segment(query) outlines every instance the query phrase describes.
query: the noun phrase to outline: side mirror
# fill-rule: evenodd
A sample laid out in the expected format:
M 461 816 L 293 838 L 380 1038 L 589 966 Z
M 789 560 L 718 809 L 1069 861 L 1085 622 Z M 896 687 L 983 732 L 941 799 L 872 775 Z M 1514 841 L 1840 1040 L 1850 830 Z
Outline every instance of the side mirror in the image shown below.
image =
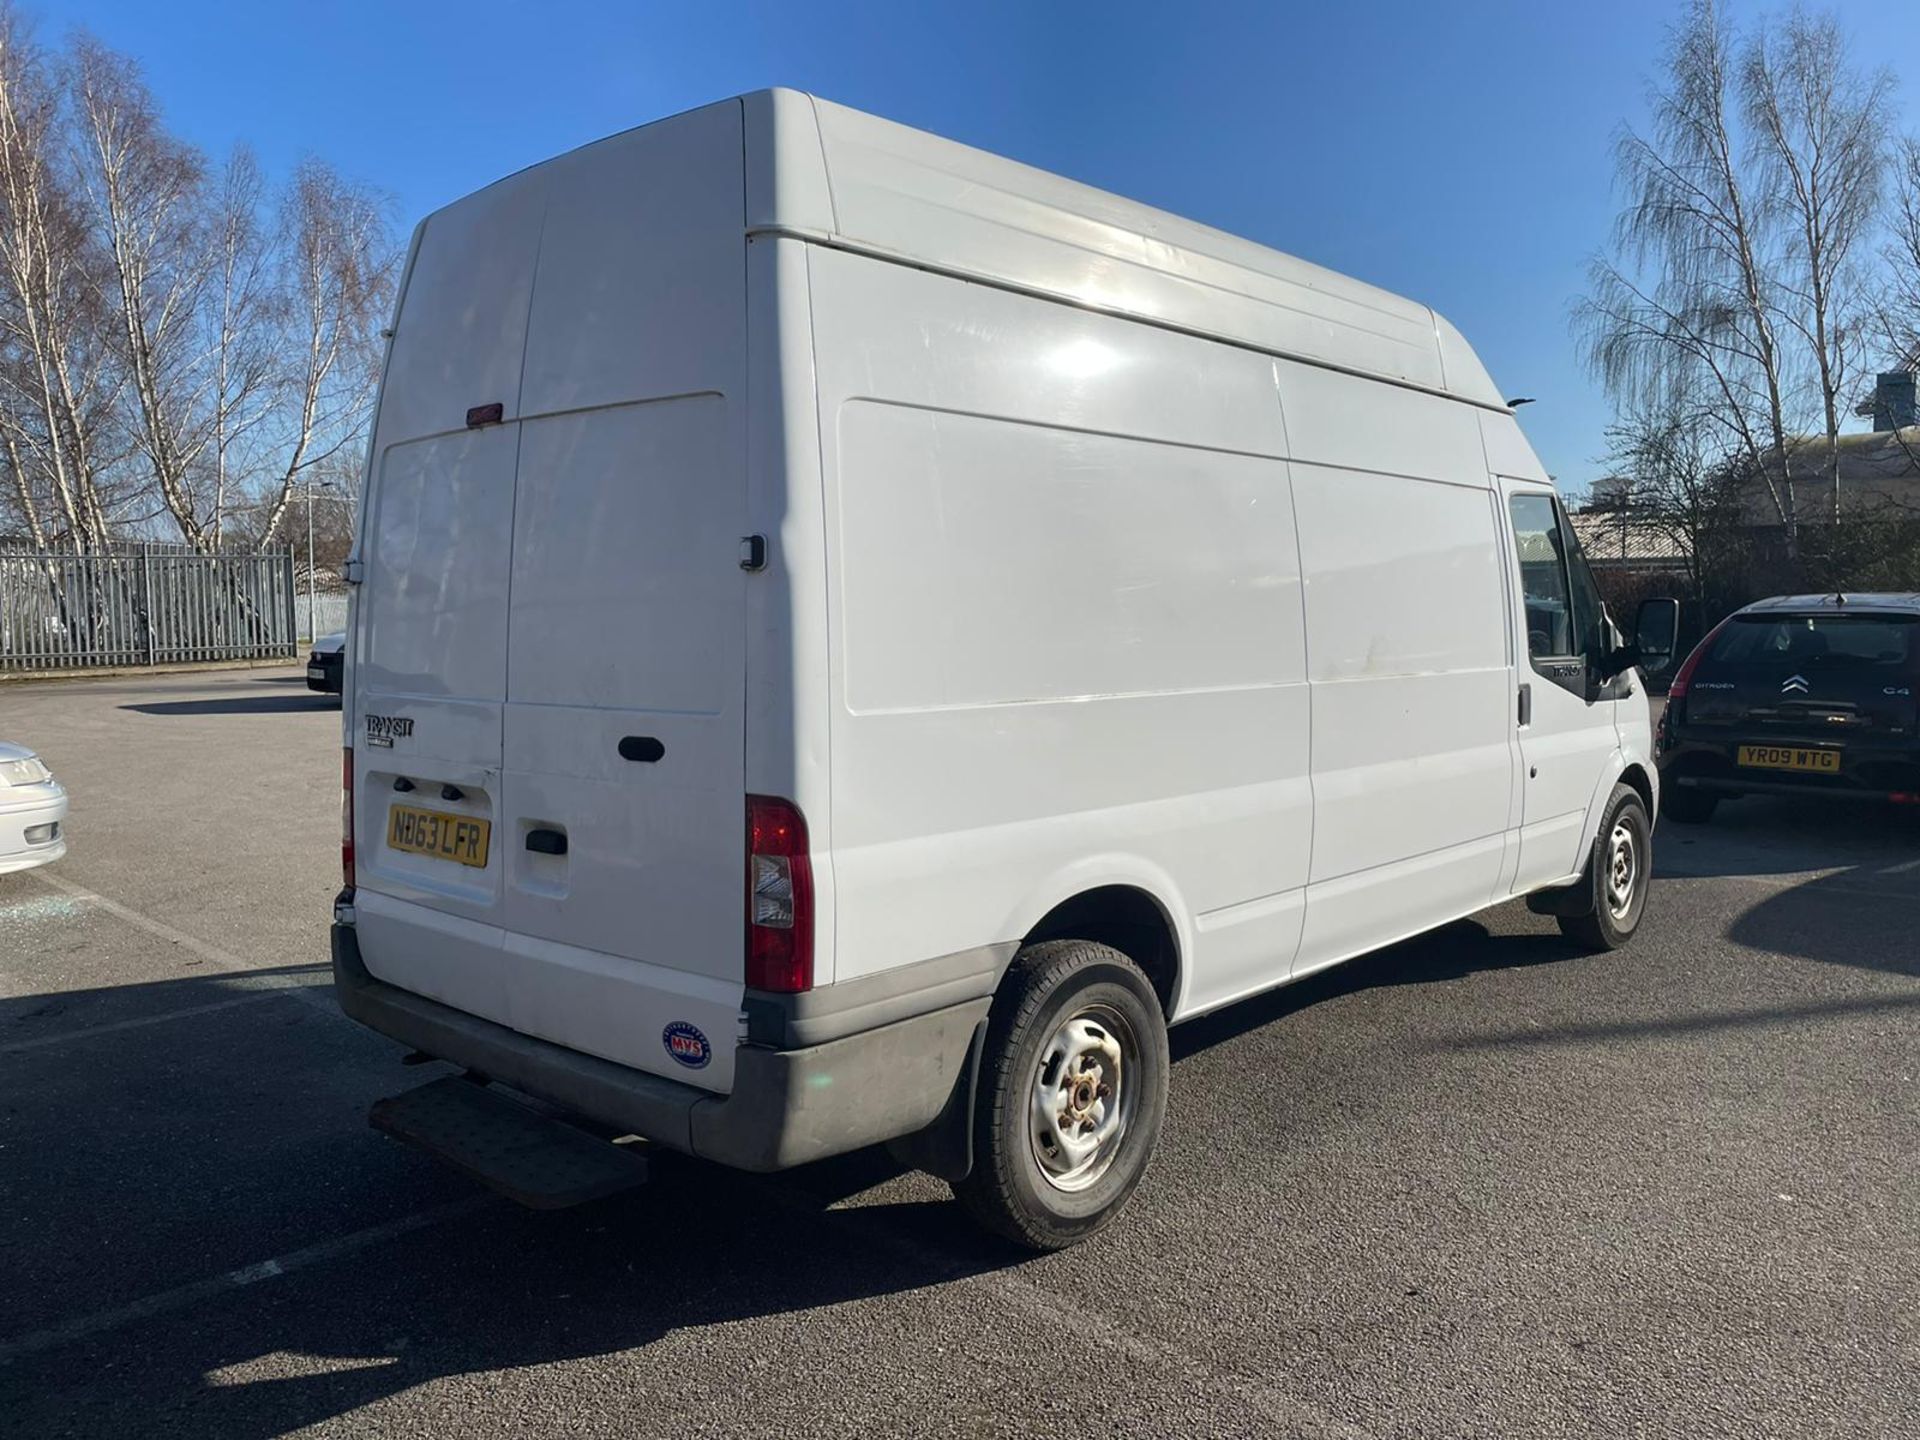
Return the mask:
M 1632 647 L 1637 653 L 1637 661 L 1650 675 L 1662 673 L 1673 664 L 1676 657 L 1680 619 L 1679 601 L 1669 596 L 1642 600 L 1636 616 L 1635 637 Z

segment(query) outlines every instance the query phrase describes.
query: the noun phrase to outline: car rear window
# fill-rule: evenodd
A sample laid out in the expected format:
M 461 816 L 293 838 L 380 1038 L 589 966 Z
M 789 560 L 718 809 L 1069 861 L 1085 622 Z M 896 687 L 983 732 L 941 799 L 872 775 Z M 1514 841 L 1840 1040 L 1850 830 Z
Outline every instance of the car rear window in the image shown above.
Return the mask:
M 1920 629 L 1913 617 L 1835 614 L 1740 615 L 1719 634 L 1708 659 L 1721 666 L 1878 667 L 1905 672 L 1914 668 L 1916 631 Z

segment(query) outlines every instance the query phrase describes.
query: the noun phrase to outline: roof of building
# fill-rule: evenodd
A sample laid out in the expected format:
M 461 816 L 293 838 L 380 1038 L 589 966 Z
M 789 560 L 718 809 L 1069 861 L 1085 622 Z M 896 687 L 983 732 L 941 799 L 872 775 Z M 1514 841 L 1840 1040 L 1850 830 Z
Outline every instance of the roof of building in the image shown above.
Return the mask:
M 1920 518 L 1920 425 L 1899 430 L 1842 434 L 1838 439 L 1841 496 L 1844 505 L 1853 509 L 1910 509 Z M 1796 492 L 1796 509 L 1802 517 L 1823 518 L 1832 510 L 1808 500 L 1811 493 L 1825 494 L 1828 486 L 1826 437 L 1801 437 L 1788 454 Z M 1764 486 L 1755 480 L 1746 486 L 1742 504 L 1751 523 L 1776 524 L 1779 517 Z M 1769 459 L 1767 474 L 1778 477 L 1778 463 Z
M 310 584 L 317 592 L 344 592 L 350 588 L 337 567 L 323 563 L 316 564 L 310 569 L 303 557 L 296 559 L 293 567 L 296 589 L 304 595 Z
M 1627 511 L 1581 511 L 1570 516 L 1575 533 L 1590 564 L 1614 568 L 1668 568 L 1683 566 L 1689 554 L 1684 539 Z

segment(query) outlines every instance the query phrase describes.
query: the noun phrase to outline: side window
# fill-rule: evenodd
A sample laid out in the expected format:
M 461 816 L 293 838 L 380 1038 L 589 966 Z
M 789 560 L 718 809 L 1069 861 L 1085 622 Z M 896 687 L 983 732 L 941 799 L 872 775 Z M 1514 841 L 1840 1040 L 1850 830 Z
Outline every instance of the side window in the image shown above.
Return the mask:
M 1570 523 L 1563 512 L 1561 522 L 1572 585 L 1573 641 L 1576 653 L 1593 661 L 1602 657 L 1610 650 L 1603 604 L 1595 580 Z
M 1529 657 L 1533 660 L 1571 660 L 1579 655 L 1568 563 L 1556 506 L 1550 495 L 1528 494 L 1510 496 L 1509 508 L 1521 578 Z

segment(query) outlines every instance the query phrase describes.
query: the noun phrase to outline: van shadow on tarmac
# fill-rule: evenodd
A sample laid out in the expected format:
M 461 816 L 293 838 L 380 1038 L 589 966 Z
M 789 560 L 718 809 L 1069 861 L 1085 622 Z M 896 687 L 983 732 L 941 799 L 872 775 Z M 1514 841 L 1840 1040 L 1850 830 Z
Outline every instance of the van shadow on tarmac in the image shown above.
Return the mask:
M 1920 815 L 1909 809 L 1855 802 L 1825 803 L 1793 797 L 1753 797 L 1723 803 L 1709 823 L 1691 826 L 1661 823 L 1655 837 L 1655 875 L 1676 880 L 1726 878 L 1777 882 L 1734 917 L 1725 933 L 1736 944 L 1783 955 L 1910 976 L 1920 976 L 1920 945 L 1913 937 L 1920 924 Z M 1683 886 L 1666 903 L 1685 903 Z
M 160 717 L 297 713 L 340 709 L 341 702 L 339 696 L 316 693 L 288 694 L 263 694 L 146 702 L 123 705 L 119 708 L 147 715 Z
M 751 1177 L 658 1151 L 648 1186 L 577 1210 L 536 1214 L 493 1199 L 372 1249 L 127 1320 L 86 1338 L 33 1344 L 76 1319 L 481 1192 L 428 1159 L 370 1134 L 363 1122 L 369 1101 L 441 1073 L 399 1070 L 391 1045 L 284 997 L 219 1008 L 240 982 L 289 977 L 285 970 L 0 1000 L 0 1085 L 13 1095 L 9 1153 L 40 1158 L 0 1186 L 0 1219 L 17 1242 L 7 1288 L 23 1301 L 0 1339 L 0 1431 L 17 1434 L 136 1434 L 167 1426 L 189 1433 L 269 1437 L 338 1416 L 432 1380 L 632 1351 L 677 1332 L 911 1292 L 1022 1264 L 1026 1256 L 971 1229 L 950 1200 L 831 1205 L 900 1174 L 882 1151 L 866 1151 L 777 1176 Z M 1559 936 L 1494 936 L 1468 921 L 1176 1030 L 1178 1058 L 1345 992 L 1569 957 Z M 678 1417 L 654 1376 L 649 1428 L 712 1424 L 691 1384 Z M 184 1017 L 70 1043 L 48 1043 L 56 1032 L 170 1014 Z M 118 1148 L 110 1164 L 94 1152 L 111 1135 Z
M 438 1377 L 508 1370 L 643 1348 L 673 1332 L 816 1309 L 950 1282 L 1013 1262 L 1011 1251 L 966 1229 L 945 1203 L 826 1208 L 898 1172 L 874 1151 L 826 1163 L 795 1177 L 749 1177 L 657 1152 L 649 1186 L 584 1208 L 543 1214 L 523 1211 L 365 1128 L 366 1103 L 440 1072 L 401 1071 L 391 1046 L 285 997 L 215 1009 L 262 973 L 95 991 L 0 1000 L 0 1082 L 8 1095 L 7 1153 L 19 1161 L 0 1182 L 6 1334 L 0 1334 L 0 1433 L 277 1435 L 338 1416 Z M 143 1313 L 117 1313 L 206 1279 L 411 1214 L 436 1211 L 472 1196 L 479 1204 L 367 1249 Z M 37 1043 L 55 1032 L 172 1013 L 183 1017 L 66 1044 Z M 649 1409 L 648 1430 L 713 1422 L 693 1384 L 684 1415 Z M 58 1332 L 94 1313 L 114 1317 L 107 1329 L 75 1339 Z
M 391 1242 L 0 1360 L 0 1431 L 16 1434 L 202 1433 L 262 1438 L 335 1418 L 431 1381 L 634 1351 L 676 1333 L 903 1294 L 1022 1264 L 1022 1256 L 966 1227 L 951 1202 L 911 1201 L 830 1208 L 898 1173 L 882 1152 L 864 1152 L 775 1177 L 744 1176 L 660 1152 L 648 1187 L 579 1209 L 538 1215 L 492 1199 Z M 0 1180 L 1 1290 L 19 1300 L 0 1346 L 237 1268 L 478 1193 L 458 1176 L 365 1130 L 367 1103 L 439 1072 L 400 1072 L 390 1046 L 315 1008 L 278 998 L 220 1008 L 241 981 L 290 978 L 281 970 L 0 1000 L 0 1090 L 8 1095 L 7 1151 L 19 1161 Z M 1851 868 L 1757 897 L 1729 920 L 1728 938 L 1777 954 L 1920 975 L 1909 908 L 1880 901 L 1869 915 L 1846 912 L 1849 891 L 1915 896 L 1914 848 L 1871 836 Z M 1549 929 L 1500 934 L 1467 919 L 1178 1028 L 1172 1042 L 1177 1061 L 1344 994 L 1574 960 L 1578 949 Z M 1779 1007 L 1756 1004 L 1571 1032 L 1476 1036 L 1468 1044 L 1610 1043 L 1655 1029 L 1747 1026 L 1843 1008 L 1892 1012 L 1920 1007 L 1920 993 Z M 711 1398 L 700 1383 L 651 1368 L 637 1397 L 649 1429 L 711 1426 Z M 1684 850 L 1686 875 L 1761 873 L 1738 829 L 1716 838 L 1709 829 Z M 183 1017 L 118 1030 L 110 1037 L 52 1043 L 58 1031 L 166 1015 Z M 1656 904 L 1686 905 L 1690 886 L 1659 889 Z M 1281 1114 L 1270 1144 L 1291 1143 Z

